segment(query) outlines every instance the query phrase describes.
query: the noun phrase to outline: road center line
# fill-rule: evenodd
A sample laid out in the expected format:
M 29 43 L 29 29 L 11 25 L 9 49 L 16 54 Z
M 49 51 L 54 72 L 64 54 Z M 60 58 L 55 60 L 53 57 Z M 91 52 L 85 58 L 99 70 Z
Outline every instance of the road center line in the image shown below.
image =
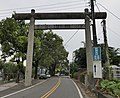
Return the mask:
M 46 93 L 41 97 L 39 98 L 48 98 L 59 86 L 61 82 L 60 77 L 58 81 L 56 84 L 51 90 Z

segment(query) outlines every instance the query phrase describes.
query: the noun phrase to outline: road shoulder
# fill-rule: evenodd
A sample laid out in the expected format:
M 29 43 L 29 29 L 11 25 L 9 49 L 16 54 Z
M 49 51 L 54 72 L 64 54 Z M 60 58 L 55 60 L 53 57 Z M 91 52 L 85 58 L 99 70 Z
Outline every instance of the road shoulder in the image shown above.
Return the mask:
M 86 85 L 84 85 L 79 81 L 74 79 L 72 80 L 76 83 L 80 90 L 83 96 L 83 98 L 98 98 L 95 96 L 96 95 L 84 86 Z
M 9 86 L 5 88 L 7 88 L 8 89 L 4 89 L 0 91 L 0 97 L 13 93 L 24 89 L 29 88 L 24 86 L 24 82 L 21 82 L 16 85 L 12 85 L 14 86 L 9 87 L 10 85 L 6 84 L 3 84 L 7 86 L 7 85 Z M 39 83 L 43 82 L 44 80 L 37 79 L 33 79 L 32 81 L 32 85 L 30 86 L 32 86 Z M 12 82 L 11 84 L 13 84 Z

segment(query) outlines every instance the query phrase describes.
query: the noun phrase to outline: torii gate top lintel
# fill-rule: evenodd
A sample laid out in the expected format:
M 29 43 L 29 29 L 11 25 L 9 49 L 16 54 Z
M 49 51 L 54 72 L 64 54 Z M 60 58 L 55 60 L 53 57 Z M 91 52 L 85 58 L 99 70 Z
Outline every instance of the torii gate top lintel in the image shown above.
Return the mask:
M 35 10 L 33 9 L 32 8 L 31 13 L 16 13 L 12 15 L 13 18 L 17 20 L 30 20 L 31 16 L 33 16 L 35 20 L 51 19 L 85 19 L 85 12 L 56 12 L 52 13 L 54 12 L 50 13 L 35 13 Z M 105 12 L 95 12 L 95 19 L 106 19 L 107 15 L 107 13 Z M 90 17 L 91 19 L 91 12 L 88 12 L 88 14 Z

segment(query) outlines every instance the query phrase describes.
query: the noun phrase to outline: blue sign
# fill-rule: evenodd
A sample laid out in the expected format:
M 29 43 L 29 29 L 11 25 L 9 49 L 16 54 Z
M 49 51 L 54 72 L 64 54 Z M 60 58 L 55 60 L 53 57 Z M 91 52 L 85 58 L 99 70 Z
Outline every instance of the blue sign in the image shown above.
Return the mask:
M 93 61 L 101 61 L 101 48 L 99 47 L 93 47 Z

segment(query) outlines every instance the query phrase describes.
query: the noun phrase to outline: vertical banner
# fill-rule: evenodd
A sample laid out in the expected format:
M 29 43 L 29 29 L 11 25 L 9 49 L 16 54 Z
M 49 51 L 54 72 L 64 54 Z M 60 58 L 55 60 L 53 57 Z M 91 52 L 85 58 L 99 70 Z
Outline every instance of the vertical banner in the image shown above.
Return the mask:
M 101 48 L 99 47 L 93 47 L 93 77 L 96 78 L 102 78 L 102 71 L 101 58 Z

